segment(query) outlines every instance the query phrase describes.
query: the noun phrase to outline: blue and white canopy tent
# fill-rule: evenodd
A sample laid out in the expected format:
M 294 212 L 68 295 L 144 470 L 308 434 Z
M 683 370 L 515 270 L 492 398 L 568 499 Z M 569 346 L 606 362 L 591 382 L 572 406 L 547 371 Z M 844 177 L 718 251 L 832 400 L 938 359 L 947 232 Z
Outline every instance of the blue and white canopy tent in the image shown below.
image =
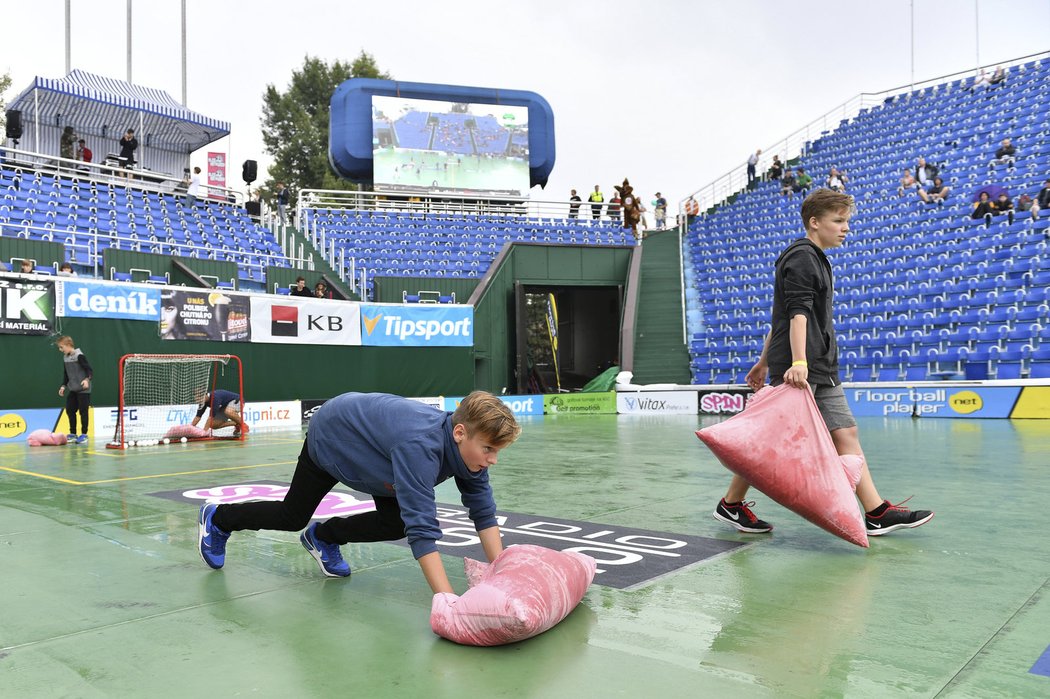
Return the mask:
M 60 136 L 65 126 L 72 126 L 79 138 L 84 138 L 97 163 L 103 161 L 108 154 L 119 152 L 119 140 L 128 128 L 134 129 L 140 145 L 136 154 L 139 168 L 179 176 L 189 164 L 189 154 L 229 134 L 229 123 L 199 114 L 188 109 L 166 92 L 74 69 L 64 78 L 53 79 L 38 77 L 6 107 L 21 111 L 24 132 L 22 140 L 23 148 L 42 153 L 59 153 Z

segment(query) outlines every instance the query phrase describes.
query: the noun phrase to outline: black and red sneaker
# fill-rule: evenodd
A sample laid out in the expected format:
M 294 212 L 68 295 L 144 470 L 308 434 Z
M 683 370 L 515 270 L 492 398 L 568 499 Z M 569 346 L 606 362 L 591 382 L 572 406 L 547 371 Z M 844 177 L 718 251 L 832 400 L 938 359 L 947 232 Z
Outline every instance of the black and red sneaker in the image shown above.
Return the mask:
M 866 526 L 868 536 L 881 536 L 901 528 L 912 528 L 920 526 L 931 520 L 934 516 L 934 512 L 922 510 L 912 511 L 902 506 L 903 502 L 897 505 L 893 505 L 888 501 L 884 501 L 880 507 L 865 514 Z
M 767 533 L 773 529 L 772 525 L 758 518 L 749 508 L 755 504 L 753 501 L 747 502 L 727 503 L 723 497 L 713 513 L 713 517 L 728 524 L 745 533 Z

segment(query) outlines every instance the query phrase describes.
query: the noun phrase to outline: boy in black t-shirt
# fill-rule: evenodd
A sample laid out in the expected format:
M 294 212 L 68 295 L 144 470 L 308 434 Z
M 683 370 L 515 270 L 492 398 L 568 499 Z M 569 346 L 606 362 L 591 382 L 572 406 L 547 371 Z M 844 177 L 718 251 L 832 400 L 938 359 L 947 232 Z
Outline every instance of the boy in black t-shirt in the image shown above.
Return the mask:
M 806 197 L 800 209 L 807 235 L 790 244 L 776 261 L 771 330 L 767 335 L 760 358 L 746 376 L 746 383 L 756 392 L 764 385 L 768 374 L 773 385 L 787 383 L 798 388 L 811 390 L 839 455 L 863 455 L 857 427 L 839 380 L 836 338 L 833 323 L 833 273 L 824 250 L 842 245 L 849 231 L 849 219 L 853 209 L 853 199 L 849 195 L 822 188 Z M 864 508 L 868 536 L 879 536 L 900 528 L 910 528 L 922 525 L 934 517 L 931 511 L 912 511 L 884 500 L 877 491 L 865 460 L 856 492 Z M 716 507 L 713 516 L 746 533 L 771 532 L 772 526 L 758 518 L 750 509 L 751 502 L 743 502 L 750 484 L 735 474 L 726 495 Z

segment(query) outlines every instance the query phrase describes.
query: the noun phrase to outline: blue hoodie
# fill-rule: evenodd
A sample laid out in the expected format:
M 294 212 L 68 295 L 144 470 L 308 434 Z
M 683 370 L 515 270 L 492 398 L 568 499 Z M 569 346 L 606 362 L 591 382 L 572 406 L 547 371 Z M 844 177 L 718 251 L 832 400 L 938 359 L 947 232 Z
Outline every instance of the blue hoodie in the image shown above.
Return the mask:
M 347 486 L 372 495 L 397 498 L 409 543 L 415 559 L 437 550 L 436 542 L 442 536 L 437 517 L 434 486 L 454 476 L 464 506 L 479 531 L 496 525 L 495 504 L 486 469 L 476 474 L 469 471 L 454 440 L 451 414 L 412 400 L 386 394 L 345 393 L 328 401 L 311 418 L 306 442 L 310 458 L 322 469 Z

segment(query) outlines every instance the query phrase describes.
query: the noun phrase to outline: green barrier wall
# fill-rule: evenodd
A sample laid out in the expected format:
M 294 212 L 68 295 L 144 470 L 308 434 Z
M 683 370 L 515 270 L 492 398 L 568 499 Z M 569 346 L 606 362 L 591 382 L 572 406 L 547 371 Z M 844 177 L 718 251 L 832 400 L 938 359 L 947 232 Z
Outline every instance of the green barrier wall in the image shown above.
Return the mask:
M 480 282 L 480 278 L 430 277 L 415 277 L 389 276 L 389 277 L 374 277 L 374 301 L 382 303 L 402 303 L 403 293 L 416 294 L 420 291 L 426 291 L 437 292 L 441 295 L 450 295 L 455 294 L 456 304 L 466 304 L 473 292 Z
M 23 239 L 10 234 L 18 229 L 13 226 L 4 226 L 4 236 L 0 238 L 0 261 L 9 264 L 13 258 L 19 260 L 26 259 L 35 260 L 37 265 L 59 265 L 65 261 L 65 247 L 63 243 Z M 18 263 L 12 271 L 19 272 Z
M 514 284 L 517 280 L 526 285 L 579 286 L 614 286 L 626 284 L 632 247 L 609 247 L 520 244 L 512 245 L 500 265 L 494 270 L 487 286 L 475 301 L 475 388 L 499 393 L 505 388 L 510 392 L 515 390 L 514 368 L 515 316 Z
M 400 348 L 290 345 L 160 340 L 156 322 L 77 318 L 62 318 L 57 320 L 61 334 L 70 335 L 87 356 L 95 371 L 93 405 L 117 405 L 117 369 L 119 357 L 128 353 L 185 353 L 236 354 L 244 364 L 246 398 L 251 401 L 326 398 L 348 391 L 388 392 L 410 396 L 463 395 L 473 390 L 473 349 L 458 347 Z M 0 334 L 0 409 L 58 407 L 65 404 L 56 394 L 63 375 L 62 355 L 53 344 L 54 338 Z

